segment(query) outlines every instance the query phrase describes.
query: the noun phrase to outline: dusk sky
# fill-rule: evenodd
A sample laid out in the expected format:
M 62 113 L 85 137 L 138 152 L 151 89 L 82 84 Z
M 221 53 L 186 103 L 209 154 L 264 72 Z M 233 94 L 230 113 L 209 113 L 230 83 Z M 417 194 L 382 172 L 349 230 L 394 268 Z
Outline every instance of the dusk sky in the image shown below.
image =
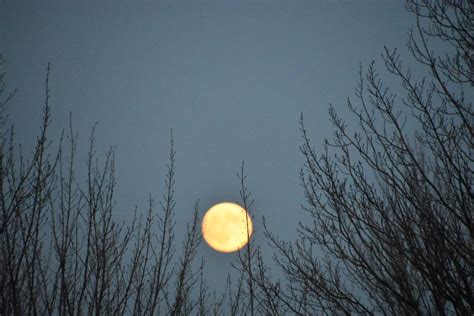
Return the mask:
M 75 131 L 79 133 L 79 166 L 85 168 L 88 139 L 92 128 L 96 124 L 97 155 L 101 159 L 109 146 L 116 146 L 117 187 L 115 215 L 118 220 L 129 220 L 135 205 L 145 211 L 149 192 L 157 201 L 163 192 L 171 128 L 173 129 L 176 153 L 176 206 L 177 238 L 183 233 L 185 223 L 191 219 L 194 201 L 199 199 L 202 213 L 213 205 L 222 201 L 240 202 L 237 173 L 243 160 L 246 165 L 247 185 L 255 201 L 252 213 L 255 225 L 255 241 L 270 254 L 262 233 L 261 218 L 265 215 L 270 229 L 281 238 L 292 241 L 296 236 L 298 222 L 306 219 L 300 206 L 305 201 L 298 177 L 303 160 L 298 148 L 302 142 L 298 122 L 300 113 L 304 113 L 306 124 L 314 146 L 321 149 L 325 138 L 331 137 L 328 109 L 331 102 L 342 117 L 347 118 L 346 99 L 352 97 L 360 65 L 366 66 L 373 59 L 379 61 L 384 46 L 399 48 L 402 56 L 408 56 L 404 45 L 407 33 L 414 20 L 403 8 L 404 1 L 295 0 L 289 1 L 264 0 L 242 1 L 218 0 L 212 1 L 19 1 L 0 0 L 0 52 L 6 56 L 7 88 L 18 90 L 8 109 L 18 140 L 29 152 L 38 132 L 44 98 L 46 65 L 51 62 L 50 86 L 53 123 L 49 132 L 56 144 L 61 130 L 67 127 L 71 112 Z M 210 285 L 219 288 L 236 255 L 217 253 L 202 242 L 197 255 L 205 258 Z

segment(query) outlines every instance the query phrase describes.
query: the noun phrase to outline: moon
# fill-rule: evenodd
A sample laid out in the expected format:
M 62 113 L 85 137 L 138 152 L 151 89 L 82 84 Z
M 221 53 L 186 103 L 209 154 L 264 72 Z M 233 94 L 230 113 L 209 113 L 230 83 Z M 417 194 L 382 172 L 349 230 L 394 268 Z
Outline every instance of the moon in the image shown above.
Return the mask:
M 204 239 L 210 247 L 220 252 L 228 253 L 236 251 L 240 249 L 246 245 L 253 231 L 252 221 L 248 213 L 240 206 L 234 203 L 224 202 L 215 205 L 208 210 L 205 215 L 202 222 L 202 231 Z

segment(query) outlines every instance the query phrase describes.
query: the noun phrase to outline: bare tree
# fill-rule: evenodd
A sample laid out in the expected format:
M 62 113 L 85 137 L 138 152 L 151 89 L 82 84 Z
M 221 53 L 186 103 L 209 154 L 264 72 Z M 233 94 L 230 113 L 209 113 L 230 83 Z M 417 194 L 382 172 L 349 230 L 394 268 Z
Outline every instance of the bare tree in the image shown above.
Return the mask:
M 58 159 L 50 159 L 47 152 L 50 143 L 46 135 L 46 127 L 49 123 L 50 118 L 49 95 L 48 85 L 46 85 L 46 96 L 40 132 L 30 162 L 24 159 L 20 149 L 20 157 L 15 156 L 14 130 L 7 131 L 3 116 L 2 121 L 0 156 L 0 202 L 2 210 L 1 225 L 0 229 L 2 254 L 1 265 L 1 281 L 2 291 L 0 308 L 7 313 L 20 314 L 24 312 L 33 313 L 41 313 L 51 305 L 51 300 L 41 300 L 42 295 L 49 290 L 46 283 L 47 261 L 42 259 L 45 254 L 44 233 L 43 228 L 54 188 L 54 171 Z M 4 112 L 4 107 L 13 95 L 9 94 L 2 102 L 2 115 Z M 0 92 L 4 93 L 3 73 Z
M 171 132 L 171 137 L 169 155 L 169 161 L 165 183 L 165 191 L 160 202 L 160 212 L 154 213 L 154 202 L 150 196 L 149 206 L 145 229 L 139 241 L 140 246 L 136 248 L 136 256 L 141 268 L 135 283 L 136 292 L 133 311 L 134 314 L 153 314 L 158 312 L 159 308 L 165 301 L 169 282 L 172 276 L 172 266 L 175 249 L 174 242 L 174 208 L 176 203 L 174 199 L 175 155 L 173 134 Z M 153 226 L 158 227 L 158 233 L 153 233 Z
M 243 252 L 239 252 L 239 264 L 237 268 L 244 272 L 241 276 L 245 281 L 247 285 L 245 293 L 248 300 L 248 314 L 253 316 L 256 309 L 255 306 L 255 295 L 256 297 L 254 282 L 253 269 L 254 271 L 253 263 L 255 255 L 254 240 L 251 236 L 250 225 L 248 218 L 248 216 L 245 216 L 245 223 L 247 238 L 247 243 Z M 251 194 L 245 184 L 247 176 L 245 174 L 244 162 L 242 162 L 240 173 L 236 174 L 240 184 L 240 195 L 244 210 L 250 215 L 253 212 L 251 211 L 254 201 L 251 197 Z
M 444 315 L 448 314 L 469 315 L 474 314 L 474 254 L 473 111 L 472 107 L 474 56 L 474 6 L 468 1 L 447 1 L 407 0 L 407 10 L 416 16 L 416 25 L 409 35 L 407 46 L 417 62 L 427 68 L 427 77 L 418 79 L 402 63 L 396 50 L 385 49 L 383 57 L 388 79 L 399 81 L 404 95 L 400 98 L 384 84 L 373 62 L 361 76 L 356 91 L 357 102 L 348 99 L 348 107 L 358 123 L 358 130 L 354 133 L 331 106 L 330 117 L 335 129 L 332 140 L 326 142 L 322 153 L 313 147 L 301 116 L 303 142 L 301 148 L 305 161 L 301 176 L 307 203 L 303 206 L 313 221 L 300 224 L 298 241 L 291 243 L 283 242 L 266 230 L 270 242 L 278 251 L 277 263 L 286 275 L 288 286 L 282 287 L 268 279 L 263 267 L 259 285 L 288 310 L 300 314 L 349 314 Z M 432 42 L 437 40 L 447 47 L 445 55 L 437 55 Z
M 116 207 L 114 194 L 116 185 L 114 149 L 110 148 L 101 164 L 96 157 L 93 131 L 90 138 L 86 180 L 81 182 L 76 175 L 77 134 L 73 131 L 71 118 L 68 132 L 60 137 L 57 151 L 53 147 L 53 141 L 48 138 L 51 111 L 49 86 L 50 68 L 48 64 L 46 79 L 45 102 L 39 135 L 30 159 L 26 158 L 20 146 L 15 143 L 13 126 L 6 131 L 5 105 L 13 97 L 14 92 L 5 95 L 4 74 L 0 74 L 0 97 L 4 96 L 0 104 L 1 124 L 0 165 L 0 244 L 2 255 L 0 259 L 0 313 L 8 315 L 54 314 L 83 315 L 154 314 L 161 313 L 179 315 L 188 314 L 196 309 L 196 286 L 202 265 L 196 269 L 193 263 L 200 240 L 197 203 L 183 243 L 183 253 L 175 257 L 174 226 L 174 199 L 175 153 L 172 134 L 164 193 L 157 210 L 151 197 L 145 218 L 136 211 L 131 223 L 118 222 L 113 214 Z M 211 299 L 205 288 L 201 286 L 201 310 L 212 310 L 217 313 L 222 303 Z M 176 280 L 174 287 L 170 287 L 171 280 Z
M 198 282 L 200 273 L 202 268 L 202 264 L 197 270 L 193 270 L 193 265 L 197 250 L 197 247 L 201 240 L 201 234 L 199 230 L 199 203 L 196 202 L 193 215 L 193 219 L 191 225 L 188 225 L 182 248 L 183 252 L 179 260 L 178 267 L 176 270 L 176 282 L 173 302 L 170 306 L 170 315 L 188 315 L 192 313 L 197 306 L 195 300 L 192 295 L 192 290 L 195 284 Z
M 361 75 L 356 90 L 357 103 L 348 99 L 348 107 L 360 126 L 355 134 L 331 107 L 330 117 L 335 129 L 333 140 L 325 142 L 323 152 L 319 153 L 312 145 L 302 116 L 300 124 L 303 140 L 301 148 L 305 161 L 301 176 L 306 198 L 305 209 L 313 221 L 300 224 L 298 241 L 285 243 L 266 229 L 270 244 L 277 249 L 274 268 L 266 264 L 259 249 L 250 241 L 240 253 L 236 265 L 240 275 L 234 285 L 229 279 L 224 296 L 211 295 L 203 276 L 204 260 L 199 266 L 194 263 L 200 241 L 197 203 L 180 251 L 176 256 L 174 210 L 175 151 L 172 135 L 164 193 L 157 208 L 150 195 L 148 209 L 142 214 L 137 209 L 130 225 L 114 219 L 116 185 L 114 150 L 110 149 L 100 163 L 94 148 L 94 131 L 91 135 L 85 182 L 79 180 L 76 171 L 77 136 L 70 120 L 69 130 L 61 136 L 57 150 L 48 135 L 51 114 L 48 65 L 43 113 L 38 137 L 30 156 L 15 141 L 13 126 L 8 128 L 5 107 L 14 94 L 4 91 L 4 73 L 0 74 L 0 280 L 0 312 L 7 315 L 54 314 L 80 315 L 85 314 L 215 314 L 342 314 L 473 315 L 474 311 L 473 133 L 472 88 L 474 81 L 474 7 L 466 1 L 409 0 L 406 9 L 417 17 L 416 27 L 410 32 L 407 44 L 416 61 L 427 68 L 428 75 L 420 81 L 403 65 L 396 50 L 385 49 L 383 58 L 388 78 L 398 80 L 404 94 L 400 99 L 385 86 L 373 62 Z M 253 203 L 245 183 L 244 164 L 238 175 L 243 206 L 249 212 Z M 448 48 L 445 55 L 437 55 L 432 48 L 432 40 L 439 40 Z M 281 268 L 286 279 L 275 281 L 270 274 L 276 268 Z

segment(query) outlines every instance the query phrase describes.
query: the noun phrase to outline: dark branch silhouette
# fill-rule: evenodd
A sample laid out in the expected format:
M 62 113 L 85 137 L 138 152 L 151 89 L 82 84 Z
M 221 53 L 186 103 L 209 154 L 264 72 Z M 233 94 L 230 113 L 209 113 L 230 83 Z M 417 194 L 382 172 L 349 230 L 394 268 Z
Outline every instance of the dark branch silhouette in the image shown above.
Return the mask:
M 169 160 L 162 196 L 156 206 L 151 194 L 146 211 L 135 210 L 131 222 L 119 222 L 115 217 L 115 155 L 112 147 L 101 161 L 95 151 L 95 132 L 91 133 L 84 181 L 77 173 L 77 136 L 70 117 L 69 128 L 61 134 L 56 145 L 49 135 L 51 112 L 49 83 L 51 67 L 47 67 L 43 111 L 37 138 L 30 153 L 16 143 L 13 125 L 9 125 L 6 107 L 16 93 L 5 90 L 5 74 L 0 72 L 0 315 L 124 315 L 169 315 L 248 315 L 313 314 L 474 315 L 474 186 L 473 179 L 474 117 L 471 100 L 474 81 L 474 6 L 467 1 L 408 0 L 405 8 L 416 17 L 416 25 L 408 34 L 407 46 L 415 60 L 427 70 L 424 79 L 405 66 L 396 50 L 385 48 L 382 56 L 385 68 L 384 79 L 373 62 L 363 71 L 355 90 L 356 100 L 348 99 L 348 109 L 357 125 L 346 124 L 331 106 L 329 115 L 335 131 L 318 151 L 311 141 L 308 120 L 300 120 L 304 164 L 300 176 L 306 199 L 303 208 L 311 219 L 299 224 L 297 241 L 283 241 L 264 224 L 264 234 L 275 251 L 273 264 L 266 262 L 251 235 L 246 221 L 248 242 L 235 257 L 236 279 L 229 276 L 224 293 L 209 290 L 203 272 L 205 261 L 196 257 L 201 238 L 199 227 L 199 206 L 197 202 L 184 236 L 175 236 L 175 153 L 173 133 L 170 138 Z M 242 164 L 238 177 L 243 208 L 252 214 L 253 203 Z M 433 47 L 439 42 L 447 48 L 440 56 Z M 279 269 L 283 279 L 275 279 L 272 274 Z
M 414 58 L 427 68 L 427 76 L 419 81 L 403 64 L 396 50 L 385 49 L 383 58 L 388 78 L 398 80 L 404 95 L 397 96 L 384 83 L 373 62 L 365 73 L 361 70 L 356 92 L 357 102 L 348 99 L 348 108 L 358 123 L 358 130 L 354 131 L 338 115 L 332 106 L 329 113 L 334 129 L 333 139 L 325 142 L 322 153 L 313 147 L 302 115 L 300 123 L 303 142 L 300 148 L 306 162 L 300 174 L 306 197 L 305 210 L 313 220 L 300 224 L 298 241 L 290 243 L 282 241 L 267 230 L 270 242 L 277 250 L 276 262 L 285 274 L 289 286 L 283 291 L 269 280 L 263 268 L 258 284 L 291 312 L 306 314 L 320 313 L 341 314 L 444 315 L 448 314 L 469 315 L 474 313 L 474 268 L 473 120 L 472 103 L 466 98 L 465 89 L 472 89 L 473 41 L 473 6 L 466 1 L 420 1 L 407 1 L 407 9 L 417 17 L 416 27 L 410 32 L 407 45 Z M 431 45 L 436 39 L 451 47 L 446 55 L 437 56 Z

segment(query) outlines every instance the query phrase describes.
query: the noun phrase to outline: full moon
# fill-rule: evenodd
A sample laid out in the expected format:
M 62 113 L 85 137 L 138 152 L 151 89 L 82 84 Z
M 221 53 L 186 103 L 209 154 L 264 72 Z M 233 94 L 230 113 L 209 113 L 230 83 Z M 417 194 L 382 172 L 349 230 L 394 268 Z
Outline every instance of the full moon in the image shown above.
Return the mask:
M 202 231 L 204 239 L 210 247 L 218 251 L 227 253 L 237 251 L 246 245 L 253 231 L 252 221 L 245 209 L 234 203 L 224 202 L 225 203 L 216 204 L 207 211 L 202 222 Z

